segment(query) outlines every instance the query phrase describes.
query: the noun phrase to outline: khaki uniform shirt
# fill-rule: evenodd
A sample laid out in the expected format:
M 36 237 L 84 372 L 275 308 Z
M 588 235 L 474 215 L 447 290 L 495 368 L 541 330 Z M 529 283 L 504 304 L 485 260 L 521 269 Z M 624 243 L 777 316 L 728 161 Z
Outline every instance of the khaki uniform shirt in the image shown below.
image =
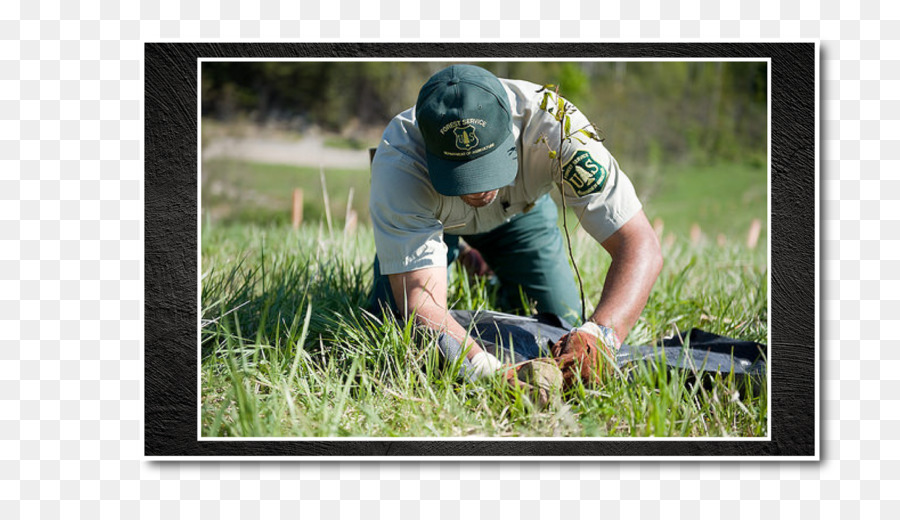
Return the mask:
M 555 94 L 527 81 L 500 79 L 509 96 L 519 164 L 517 176 L 511 184 L 500 189 L 496 200 L 486 207 L 473 208 L 459 198 L 441 195 L 434 189 L 428 176 L 423 138 L 416 124 L 414 107 L 399 114 L 387 126 L 373 161 L 370 200 L 370 211 L 378 257 L 383 275 L 402 273 L 429 267 L 446 266 L 446 247 L 442 239 L 443 233 L 466 235 L 487 232 L 507 222 L 514 216 L 530 209 L 537 199 L 559 186 L 559 175 L 549 151 L 558 149 L 561 129 L 559 122 L 546 110 L 558 106 Z M 604 241 L 637 213 L 642 208 L 631 182 L 602 143 L 588 137 L 577 130 L 593 131 L 586 117 L 577 110 L 569 114 L 569 139 L 564 140 L 562 154 L 564 189 L 567 206 L 573 209 L 585 230 L 599 242 Z

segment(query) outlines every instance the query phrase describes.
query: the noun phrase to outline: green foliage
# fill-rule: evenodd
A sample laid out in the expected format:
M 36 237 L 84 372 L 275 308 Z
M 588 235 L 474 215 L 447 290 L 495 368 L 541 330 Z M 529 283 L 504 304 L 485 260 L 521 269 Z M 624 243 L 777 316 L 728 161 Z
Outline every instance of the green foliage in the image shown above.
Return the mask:
M 385 316 L 374 317 L 363 312 L 374 249 L 368 228 L 354 235 L 330 234 L 316 226 L 305 226 L 298 231 L 248 226 L 205 225 L 201 234 L 202 293 L 201 428 L 203 436 L 306 436 L 404 437 L 527 436 L 766 436 L 767 393 L 735 395 L 735 383 L 725 376 L 700 384 L 687 373 L 669 374 L 658 367 L 637 367 L 597 389 L 579 387 L 546 410 L 537 408 L 527 396 L 496 380 L 467 383 L 456 380 L 457 367 L 441 367 L 433 339 L 418 335 L 412 327 Z M 666 334 L 696 326 L 718 333 L 765 342 L 767 334 L 766 273 L 765 255 L 738 247 L 722 248 L 678 242 L 664 247 L 666 266 L 637 327 L 627 339 L 629 343 L 646 344 Z M 598 299 L 609 258 L 597 254 L 598 244 L 578 233 L 575 242 L 576 259 L 591 282 L 586 288 L 590 299 Z M 488 283 L 468 284 L 461 272 L 453 273 L 450 298 L 458 308 L 492 308 L 494 300 Z
M 574 262 L 570 236 L 568 232 L 568 219 L 569 213 L 566 207 L 566 198 L 562 196 L 565 192 L 563 167 L 562 162 L 562 148 L 574 140 L 581 143 L 586 143 L 592 140 L 598 142 L 602 141 L 593 125 L 579 128 L 571 128 L 571 115 L 576 112 L 575 106 L 563 97 L 559 95 L 558 88 L 548 85 L 543 88 L 543 100 L 539 108 L 553 115 L 559 126 L 559 140 L 551 143 L 547 134 L 542 134 L 539 138 L 548 148 L 548 155 L 552 165 L 551 177 L 557 182 L 562 206 L 562 224 L 566 240 L 567 252 L 578 284 L 580 297 L 579 301 L 585 302 L 583 284 L 578 264 Z M 587 309 L 583 308 L 581 312 L 581 320 L 585 322 Z M 600 185 L 601 190 L 606 179 Z
M 207 62 L 202 65 L 202 115 L 228 120 L 244 113 L 261 122 L 273 120 L 299 121 L 300 129 L 309 125 L 316 125 L 328 130 L 339 131 L 353 121 L 368 125 L 381 125 L 395 114 L 414 102 L 420 78 L 430 75 L 431 65 L 421 62 L 308 62 Z
M 766 105 L 766 63 L 748 62 L 477 62 L 500 77 L 529 80 L 540 85 L 551 83 L 560 84 L 560 94 L 571 101 L 605 132 L 607 144 L 620 160 L 644 165 L 650 143 L 660 147 L 667 162 L 751 161 L 764 154 L 767 130 Z M 313 126 L 344 133 L 368 130 L 379 133 L 395 114 L 415 104 L 418 91 L 430 75 L 452 62 L 205 62 L 202 67 L 202 116 L 228 120 L 244 116 L 260 122 L 283 121 L 298 131 Z
M 585 101 L 590 94 L 590 79 L 581 67 L 573 63 L 562 63 L 559 72 L 559 77 L 560 93 L 574 103 Z

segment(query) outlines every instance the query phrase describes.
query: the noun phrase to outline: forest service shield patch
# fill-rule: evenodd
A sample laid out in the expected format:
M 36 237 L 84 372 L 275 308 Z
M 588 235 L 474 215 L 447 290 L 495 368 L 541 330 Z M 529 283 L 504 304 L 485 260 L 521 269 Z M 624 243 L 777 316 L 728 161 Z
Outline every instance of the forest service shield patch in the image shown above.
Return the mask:
M 608 171 L 600 164 L 592 158 L 588 151 L 578 151 L 563 167 L 563 178 L 575 193 L 578 197 L 600 192 L 604 188 L 608 175 Z

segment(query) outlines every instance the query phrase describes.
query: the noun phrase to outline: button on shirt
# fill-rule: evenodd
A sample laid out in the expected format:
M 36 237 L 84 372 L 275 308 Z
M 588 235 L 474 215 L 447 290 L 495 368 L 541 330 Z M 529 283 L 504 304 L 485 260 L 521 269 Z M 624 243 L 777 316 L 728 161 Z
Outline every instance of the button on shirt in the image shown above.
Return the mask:
M 594 132 L 587 119 L 577 108 L 569 114 L 570 123 L 567 133 L 549 110 L 558 107 L 556 94 L 528 81 L 500 79 L 509 97 L 519 166 L 515 180 L 510 185 L 500 188 L 495 202 L 482 208 L 473 208 L 459 198 L 441 195 L 431 185 L 426 167 L 424 142 L 416 124 L 414 107 L 396 115 L 386 128 L 372 164 L 370 211 L 378 257 L 383 275 L 402 273 L 424 268 L 446 266 L 446 247 L 442 240 L 443 234 L 467 235 L 487 232 L 507 222 L 514 216 L 528 210 L 542 196 L 559 186 L 560 176 L 555 159 L 551 159 L 549 151 L 558 149 L 561 130 L 569 136 L 562 145 L 563 185 L 567 206 L 572 208 L 585 230 L 599 242 L 606 240 L 642 208 L 632 184 L 603 144 L 577 131 L 581 129 Z

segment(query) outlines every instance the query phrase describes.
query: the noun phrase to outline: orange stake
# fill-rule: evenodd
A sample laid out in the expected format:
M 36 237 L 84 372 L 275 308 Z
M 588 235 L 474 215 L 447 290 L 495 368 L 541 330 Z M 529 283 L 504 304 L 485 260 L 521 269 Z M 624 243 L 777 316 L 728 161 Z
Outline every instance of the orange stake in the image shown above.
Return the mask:
M 292 225 L 294 230 L 299 229 L 303 218 L 303 189 L 294 189 L 292 200 Z

